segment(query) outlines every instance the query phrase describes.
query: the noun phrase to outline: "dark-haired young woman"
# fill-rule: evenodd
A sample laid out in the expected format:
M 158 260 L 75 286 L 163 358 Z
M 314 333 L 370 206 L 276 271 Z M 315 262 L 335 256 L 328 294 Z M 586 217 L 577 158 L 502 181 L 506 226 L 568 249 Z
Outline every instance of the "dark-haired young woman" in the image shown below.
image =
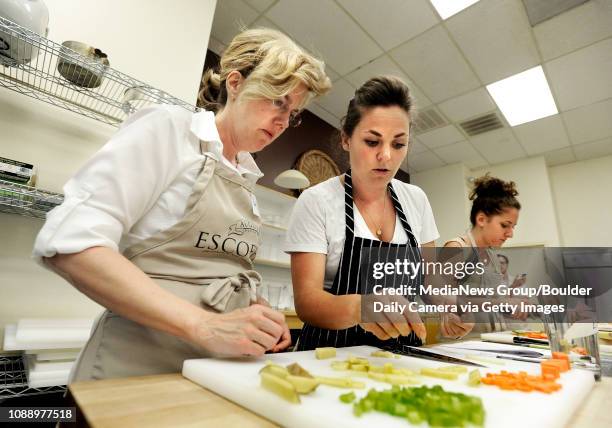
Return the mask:
M 494 287 L 504 282 L 499 259 L 492 249 L 500 247 L 509 239 L 513 237 L 513 232 L 518 222 L 521 206 L 516 197 L 518 193 L 514 181 L 507 182 L 487 174 L 476 179 L 470 197 L 472 204 L 470 215 L 471 228 L 461 235 L 445 243 L 445 247 L 473 248 L 473 256 L 485 265 L 484 273 L 480 275 L 475 274 L 462 280 L 462 282 L 475 286 Z M 476 314 L 475 320 L 478 325 L 475 331 L 489 331 L 503 328 L 503 315 L 480 312 Z M 513 316 L 519 319 L 524 319 L 527 314 L 519 313 Z
M 424 192 L 418 187 L 393 179 L 408 152 L 412 102 L 408 87 L 398 78 L 380 76 L 368 80 L 355 93 L 342 124 L 341 135 L 341 147 L 349 153 L 350 169 L 347 173 L 314 186 L 302 193 L 294 208 L 284 249 L 290 253 L 295 302 L 298 315 L 305 323 L 296 346 L 296 350 L 306 350 L 324 346 L 342 347 L 368 344 L 380 347 L 395 343 L 419 345 L 426 333 L 417 312 L 391 315 L 382 322 L 362 322 L 359 272 L 360 258 L 371 248 L 387 247 L 397 254 L 407 253 L 417 261 L 421 258 L 420 246 L 434 246 L 434 240 L 439 237 L 430 205 Z

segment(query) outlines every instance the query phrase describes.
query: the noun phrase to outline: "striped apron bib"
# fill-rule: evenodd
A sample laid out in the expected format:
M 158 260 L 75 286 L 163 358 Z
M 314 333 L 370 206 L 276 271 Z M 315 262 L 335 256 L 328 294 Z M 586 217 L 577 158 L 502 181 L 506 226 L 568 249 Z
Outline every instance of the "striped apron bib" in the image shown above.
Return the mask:
M 345 175 L 345 241 L 338 268 L 331 288 L 329 292 L 336 295 L 360 294 L 360 270 L 362 258 L 368 256 L 368 249 L 379 247 L 388 248 L 387 260 L 404 259 L 414 263 L 421 261 L 421 253 L 416 239 L 407 220 L 393 187 L 390 182 L 388 187 L 395 210 L 408 237 L 408 244 L 397 244 L 364 238 L 355 236 L 352 180 L 350 170 Z M 310 350 L 320 347 L 343 347 L 363 345 L 369 345 L 389 349 L 399 345 L 421 346 L 422 342 L 413 331 L 407 336 L 400 336 L 396 339 L 381 340 L 358 325 L 342 330 L 332 330 L 321 328 L 305 323 L 302 329 L 297 343 L 295 347 L 295 351 Z M 417 290 L 422 281 L 422 275 L 418 274 L 412 280 L 408 275 L 402 277 L 394 275 L 395 287 L 401 285 L 413 285 Z

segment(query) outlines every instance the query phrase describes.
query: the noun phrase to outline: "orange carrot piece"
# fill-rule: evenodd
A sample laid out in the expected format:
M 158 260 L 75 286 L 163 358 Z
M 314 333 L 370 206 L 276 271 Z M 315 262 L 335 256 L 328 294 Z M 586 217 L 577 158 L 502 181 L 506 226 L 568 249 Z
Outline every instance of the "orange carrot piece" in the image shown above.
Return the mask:
M 568 365 L 568 361 L 564 360 L 554 359 L 551 359 L 543 361 L 541 363 L 542 366 L 554 366 L 559 367 L 559 371 L 562 372 L 568 371 L 569 369 Z

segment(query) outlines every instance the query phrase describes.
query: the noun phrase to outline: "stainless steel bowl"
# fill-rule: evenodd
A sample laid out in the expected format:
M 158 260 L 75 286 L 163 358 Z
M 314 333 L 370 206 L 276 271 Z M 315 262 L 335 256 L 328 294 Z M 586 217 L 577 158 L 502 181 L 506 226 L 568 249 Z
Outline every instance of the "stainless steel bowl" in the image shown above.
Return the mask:
M 77 41 L 66 41 L 62 43 L 62 47 L 57 65 L 58 72 L 65 78 L 72 83 L 78 86 L 86 88 L 95 88 L 100 86 L 103 80 L 103 76 L 109 65 L 109 61 L 105 53 L 98 49 Z

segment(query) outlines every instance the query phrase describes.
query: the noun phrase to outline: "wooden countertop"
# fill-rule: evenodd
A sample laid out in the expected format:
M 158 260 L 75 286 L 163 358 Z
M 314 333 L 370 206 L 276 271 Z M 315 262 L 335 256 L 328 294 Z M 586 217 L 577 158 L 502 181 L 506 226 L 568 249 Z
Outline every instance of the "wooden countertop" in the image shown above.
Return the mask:
M 79 409 L 79 426 L 88 426 L 96 428 L 117 428 L 146 427 L 150 428 L 175 427 L 235 427 L 239 428 L 260 427 L 277 427 L 277 425 L 251 412 L 184 378 L 179 374 L 161 375 L 94 381 L 80 382 L 69 385 L 69 393 Z M 595 387 L 581 408 L 573 417 L 568 427 L 573 428 L 591 428 L 605 426 L 612 426 L 612 413 L 608 411 L 609 399 L 612 394 L 612 378 L 604 377 Z

